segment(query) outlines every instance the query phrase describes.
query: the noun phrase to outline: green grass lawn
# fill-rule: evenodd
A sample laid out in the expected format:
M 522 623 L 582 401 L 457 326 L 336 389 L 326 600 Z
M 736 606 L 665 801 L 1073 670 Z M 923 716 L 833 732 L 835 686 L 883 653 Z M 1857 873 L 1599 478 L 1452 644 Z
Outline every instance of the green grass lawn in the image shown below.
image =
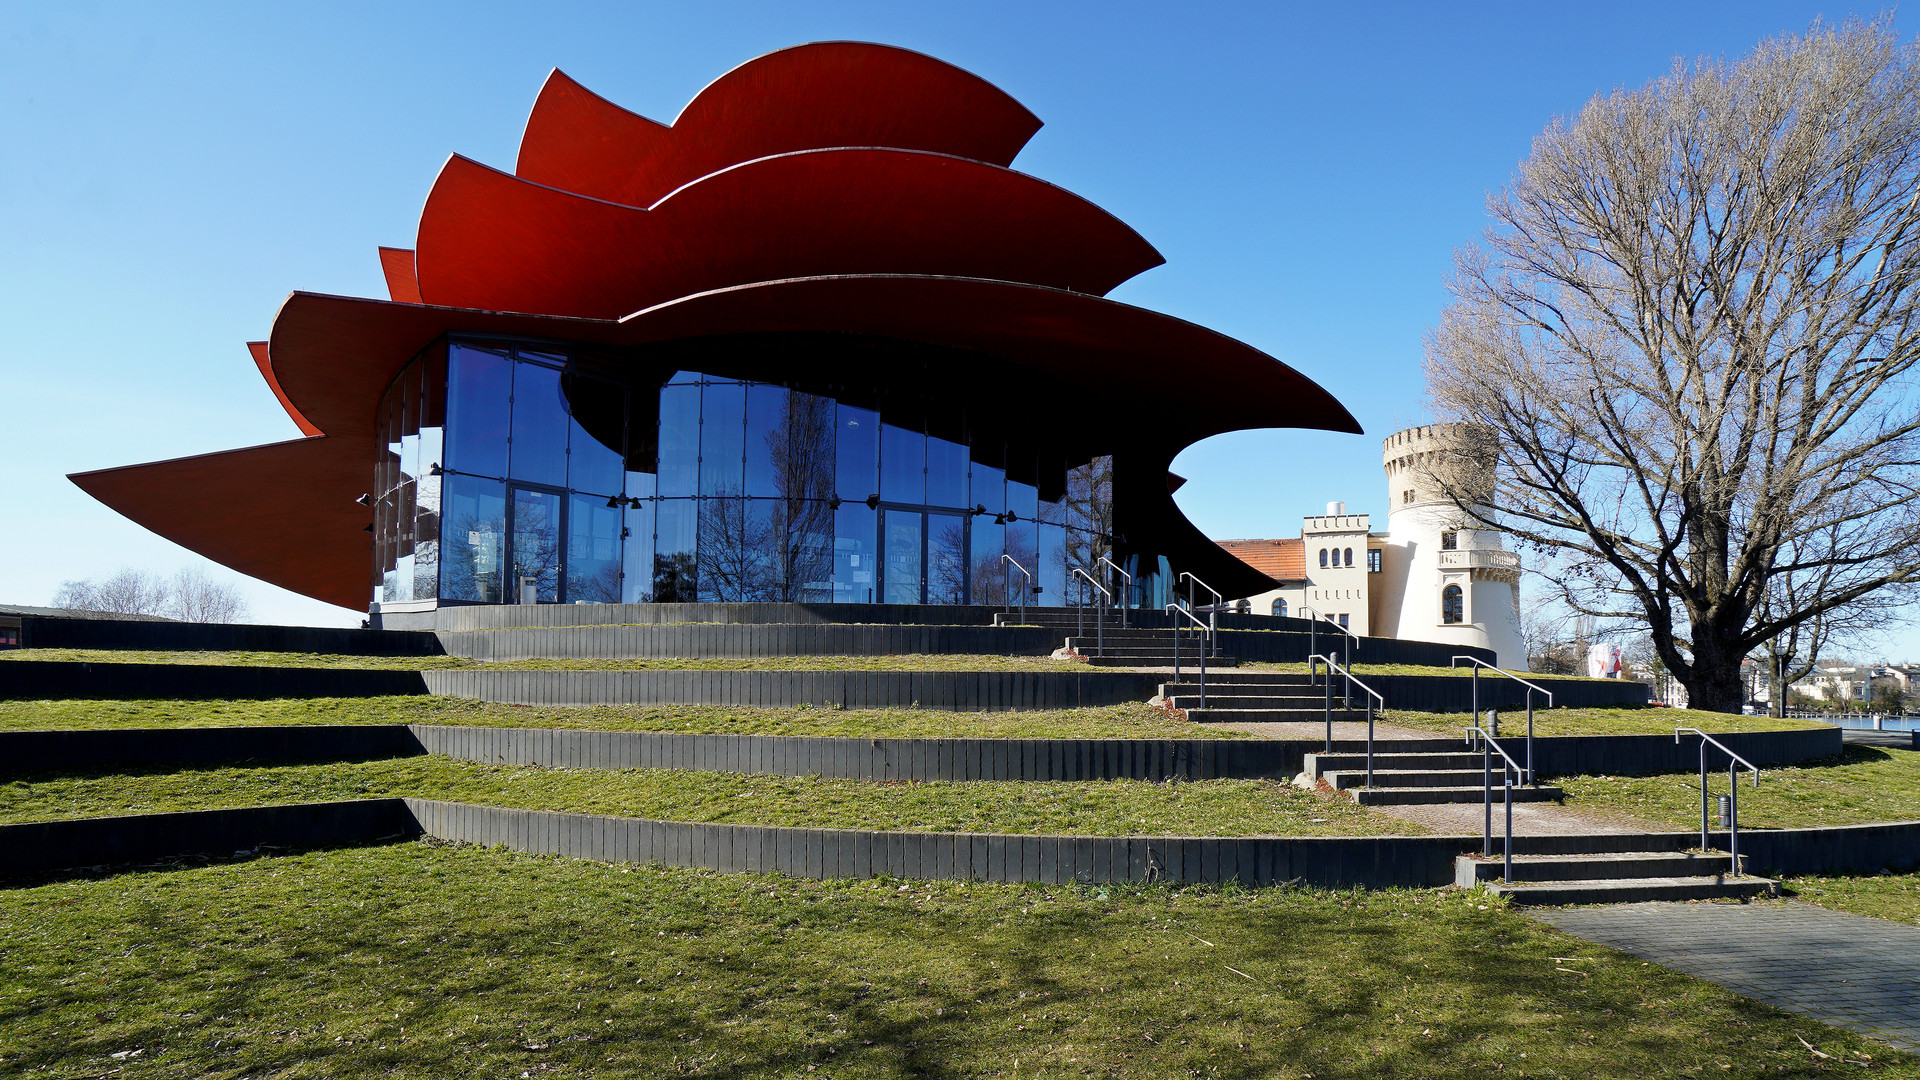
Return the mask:
M 1784 883 L 1789 894 L 1800 900 L 1820 906 L 1912 925 L 1920 924 L 1920 873 L 1861 876 L 1806 876 L 1791 878 Z
M 1804 729 L 1829 726 L 1814 721 L 1738 715 L 1649 706 L 1628 708 L 1575 708 L 1535 709 L 1533 726 L 1536 736 L 1651 734 L 1671 735 L 1677 727 L 1691 727 L 1711 733 Z M 1470 723 L 1469 713 L 1438 713 L 1388 709 L 1380 714 L 1385 721 L 1407 727 L 1454 735 L 1461 734 Z M 1501 710 L 1501 737 L 1526 734 L 1526 712 L 1522 709 Z
M 1430 890 L 1361 894 L 1221 888 L 1015 886 L 875 880 L 833 882 L 608 864 L 405 842 L 385 847 L 272 856 L 241 863 L 139 872 L 0 891 L 0 1074 L 57 1077 L 659 1077 L 1144 1077 L 1793 1076 L 1859 1073 L 1920 1076 L 1917 1059 L 1552 930 L 1472 894 Z
M 1045 656 L 1008 656 L 985 654 L 908 654 L 877 656 L 790 656 L 755 658 L 579 659 L 530 659 L 486 661 L 454 656 L 372 656 L 254 651 L 165 651 L 58 649 L 0 650 L 0 659 L 102 663 L 424 670 L 475 668 L 530 670 L 634 670 L 981 671 L 1076 670 L 1073 661 L 1057 661 Z
M 670 770 L 574 770 L 490 765 L 431 756 L 378 761 L 28 777 L 0 782 L 0 823 L 388 796 L 418 796 L 524 808 L 673 820 L 822 828 L 1095 835 L 1409 835 L 1428 831 L 1338 798 L 1265 780 L 1214 780 L 1172 783 L 1117 781 L 1038 783 L 1006 782 L 879 782 Z
M 1738 818 L 1743 828 L 1786 828 L 1920 820 L 1920 752 L 1849 745 L 1838 759 L 1763 770 L 1758 787 L 1751 786 L 1750 774 L 1742 773 Z M 1554 780 L 1567 791 L 1567 807 L 1625 814 L 1677 828 L 1698 828 L 1700 791 L 1697 772 L 1650 776 L 1578 776 Z M 1723 768 L 1709 774 L 1711 791 L 1716 795 L 1727 792 L 1727 777 Z
M 733 706 L 524 706 L 428 696 L 398 696 L 373 698 L 210 701 L 116 701 L 100 700 L 0 701 L 0 730 L 59 730 L 148 727 L 412 723 L 634 731 L 888 738 L 912 737 L 1197 739 L 1250 738 L 1244 733 L 1193 724 L 1141 703 L 1089 708 L 981 713 L 904 709 L 848 710 L 819 707 L 753 708 Z
M 1415 665 L 1399 663 L 1370 663 L 1357 659 L 1350 667 L 1354 674 L 1363 678 L 1368 675 L 1470 677 L 1473 669 L 1464 664 L 1456 667 Z M 1303 674 L 1309 673 L 1310 665 L 1305 662 L 1243 661 L 1233 670 Z M 1533 682 L 1542 683 L 1555 680 L 1583 679 L 1585 677 L 1513 672 L 1517 676 Z M 1490 674 L 1482 668 L 1480 677 L 1491 682 L 1507 682 L 1504 677 Z

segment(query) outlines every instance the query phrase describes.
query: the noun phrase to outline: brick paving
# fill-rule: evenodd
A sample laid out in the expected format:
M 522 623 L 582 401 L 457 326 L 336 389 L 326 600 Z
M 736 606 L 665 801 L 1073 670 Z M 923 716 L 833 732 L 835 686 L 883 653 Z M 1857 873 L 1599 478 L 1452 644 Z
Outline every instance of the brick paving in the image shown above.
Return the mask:
M 1920 929 L 1869 917 L 1831 911 L 1794 901 L 1741 904 L 1660 902 L 1528 911 L 1530 915 L 1559 929 L 1718 984 L 1736 992 L 1838 1027 L 1871 1035 L 1901 1050 L 1920 1051 Z

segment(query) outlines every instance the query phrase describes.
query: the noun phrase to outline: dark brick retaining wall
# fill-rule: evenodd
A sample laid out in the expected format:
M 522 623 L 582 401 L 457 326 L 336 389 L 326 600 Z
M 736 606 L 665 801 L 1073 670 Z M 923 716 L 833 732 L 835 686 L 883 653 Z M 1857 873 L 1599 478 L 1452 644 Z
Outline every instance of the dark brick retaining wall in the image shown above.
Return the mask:
M 485 660 L 516 660 L 530 658 L 749 658 L 806 655 L 982 654 L 1046 656 L 1063 645 L 1064 635 L 1045 629 L 955 625 L 855 624 L 682 623 L 665 625 L 518 628 L 440 632 L 439 639 L 448 654 Z
M 226 856 L 268 845 L 276 847 L 342 847 L 393 837 L 419 835 L 419 825 L 403 799 L 392 798 L 139 815 L 0 825 L 0 877 L 33 874 L 53 870 L 144 862 L 198 855 Z
M 42 772 L 92 772 L 106 769 L 263 762 L 367 760 L 418 755 L 426 752 L 406 725 L 331 725 L 179 728 L 138 728 L 0 732 L 0 776 Z
M 428 693 L 419 671 L 399 670 L 102 663 L 0 660 L 0 699 L 254 699 L 415 695 Z
M 1002 711 L 1100 706 L 1147 701 L 1157 691 L 1159 675 L 1082 669 L 1065 671 L 907 672 L 883 671 L 840 672 L 731 670 L 539 671 L 439 670 L 422 673 L 432 693 L 489 701 L 536 705 L 647 704 L 696 704 L 779 707 L 809 704 L 861 709 L 914 707 L 956 711 Z
M 21 616 L 22 648 L 67 648 L 172 651 L 260 651 L 392 656 L 435 655 L 442 649 L 432 633 L 250 624 L 217 624 Z
M 1434 712 L 1471 712 L 1474 700 L 1473 678 L 1463 676 L 1360 675 L 1361 680 L 1383 695 L 1389 709 Z M 1645 706 L 1649 701 L 1647 685 L 1625 680 L 1585 679 L 1554 679 L 1540 683 L 1554 694 L 1554 704 L 1559 707 L 1598 707 Z M 1479 678 L 1479 709 L 1501 709 L 1503 734 L 1517 724 L 1523 732 L 1526 687 L 1508 678 Z M 1544 708 L 1546 703 L 1535 693 L 1535 709 Z

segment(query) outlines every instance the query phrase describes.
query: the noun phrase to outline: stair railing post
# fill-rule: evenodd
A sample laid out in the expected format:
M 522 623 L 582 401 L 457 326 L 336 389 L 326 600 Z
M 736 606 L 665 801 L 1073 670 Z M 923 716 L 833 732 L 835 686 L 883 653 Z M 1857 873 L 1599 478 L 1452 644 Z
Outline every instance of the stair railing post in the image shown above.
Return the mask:
M 1331 660 L 1329 659 L 1329 670 L 1324 684 L 1327 752 L 1332 753 L 1332 725 L 1333 721 L 1331 710 L 1332 700 L 1331 677 Z M 1317 653 L 1311 665 L 1317 675 L 1319 661 Z
M 1471 710 L 1476 725 L 1480 724 L 1483 719 L 1478 708 L 1478 680 L 1477 673 L 1479 669 L 1477 665 L 1470 665 Z
M 1484 808 L 1483 831 L 1483 857 L 1490 857 L 1492 853 L 1491 832 L 1491 771 L 1492 751 L 1490 738 L 1484 732 L 1480 735 L 1483 742 L 1483 796 Z
M 1703 735 L 1700 744 L 1700 762 L 1699 769 L 1701 792 L 1700 802 L 1701 840 L 1701 847 L 1703 851 L 1711 849 L 1709 834 L 1709 823 L 1706 757 L 1707 744 Z
M 1728 821 L 1729 833 L 1729 849 L 1731 864 L 1731 870 L 1734 876 L 1740 876 L 1740 858 L 1738 849 L 1737 816 L 1738 785 L 1737 778 L 1738 766 L 1736 760 L 1730 756 L 1728 768 L 1730 788 L 1729 817 Z
M 1309 652 L 1310 656 L 1318 654 L 1317 645 L 1317 619 L 1309 619 L 1309 635 L 1310 639 L 1309 648 Z
M 1374 702 L 1371 695 L 1366 695 L 1367 723 L 1367 787 L 1370 791 L 1374 786 L 1374 752 L 1375 748 L 1374 739 Z
M 1506 801 L 1505 814 L 1506 833 L 1505 837 L 1504 876 L 1505 881 L 1512 881 L 1513 813 L 1513 776 L 1514 770 L 1509 763 L 1503 762 L 1503 778 L 1505 782 L 1505 797 Z
M 1173 625 L 1173 643 L 1174 677 L 1175 684 L 1179 684 L 1181 667 L 1180 660 L 1180 626 L 1176 620 Z M 1170 609 L 1175 605 L 1168 605 Z
M 1534 765 L 1534 718 L 1532 700 L 1533 691 L 1530 687 L 1525 690 L 1527 713 L 1527 743 L 1526 770 L 1527 774 L 1525 782 L 1529 786 L 1537 786 L 1537 778 Z
M 1103 593 L 1097 613 L 1097 626 L 1096 649 L 1098 655 L 1104 658 L 1104 619 L 1106 607 L 1106 598 Z
M 1076 638 L 1083 640 L 1084 636 L 1084 610 L 1088 596 L 1087 591 L 1084 586 L 1080 586 L 1083 596 L 1082 602 L 1076 606 Z
M 1198 663 L 1199 671 L 1200 707 L 1206 709 L 1206 669 L 1207 653 L 1203 639 L 1202 646 L 1199 650 L 1199 658 Z

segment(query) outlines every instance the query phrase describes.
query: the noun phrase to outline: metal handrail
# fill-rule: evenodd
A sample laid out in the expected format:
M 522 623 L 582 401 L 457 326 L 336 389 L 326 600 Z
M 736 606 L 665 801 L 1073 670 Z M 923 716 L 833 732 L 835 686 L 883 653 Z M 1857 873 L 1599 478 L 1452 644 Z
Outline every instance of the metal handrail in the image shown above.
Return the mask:
M 1317 652 L 1317 626 L 1323 621 L 1328 625 L 1344 634 L 1351 641 L 1343 641 L 1345 662 L 1351 664 L 1353 651 L 1361 646 L 1362 638 L 1348 627 L 1340 625 L 1333 616 L 1302 603 L 1297 610 L 1311 613 L 1315 617 L 1307 620 L 1309 624 L 1309 654 Z M 1351 699 L 1349 694 L 1347 706 L 1351 707 Z
M 1104 657 L 1104 612 L 1112 601 L 1111 594 L 1083 568 L 1073 567 L 1069 580 L 1075 575 L 1084 579 L 1100 593 L 1103 602 L 1097 607 L 1096 642 L 1096 655 Z M 1084 605 L 1080 605 L 1077 617 L 1077 629 L 1080 636 L 1084 636 Z
M 1101 555 L 1095 565 L 1105 565 L 1112 573 L 1117 573 L 1126 580 L 1127 587 L 1132 587 L 1135 578 L 1105 555 Z M 1121 613 L 1121 626 L 1124 630 L 1127 626 L 1127 605 L 1125 601 L 1126 594 L 1124 588 L 1121 590 L 1122 602 L 1118 605 Z M 1111 573 L 1107 578 L 1111 582 Z
M 1483 858 L 1492 856 L 1492 823 L 1491 804 L 1492 782 L 1492 753 L 1497 751 L 1504 760 L 1502 768 L 1505 809 L 1505 838 L 1503 880 L 1512 881 L 1512 852 L 1513 778 L 1523 768 L 1498 743 L 1494 736 L 1482 728 L 1475 726 L 1466 729 L 1466 742 L 1471 749 L 1476 733 L 1483 739 L 1483 795 L 1484 809 L 1483 836 Z
M 1383 711 L 1386 702 L 1381 694 L 1361 681 L 1350 671 L 1338 663 L 1329 655 L 1315 654 L 1308 657 L 1311 678 L 1318 678 L 1318 662 L 1324 660 L 1331 671 L 1337 671 L 1344 676 L 1347 682 L 1347 703 L 1350 710 L 1351 686 L 1357 686 L 1369 696 L 1366 702 L 1367 720 L 1366 760 L 1367 764 L 1367 788 L 1372 789 L 1374 778 L 1375 701 Z M 1325 681 L 1326 693 L 1325 715 L 1326 729 L 1326 751 L 1332 753 L 1332 684 L 1330 678 Z
M 1742 874 L 1738 849 L 1737 784 L 1737 765 L 1744 765 L 1751 773 L 1752 785 L 1757 788 L 1760 769 L 1717 740 L 1696 728 L 1675 728 L 1675 742 L 1679 744 L 1682 733 L 1689 732 L 1700 736 L 1701 828 L 1701 846 L 1703 850 L 1710 849 L 1706 747 L 1711 744 L 1729 757 L 1728 772 L 1730 786 L 1728 826 L 1729 834 L 1729 852 L 1732 873 L 1737 877 Z
M 1471 662 L 1471 703 L 1476 724 L 1482 719 L 1478 707 L 1477 672 L 1483 667 L 1528 687 L 1525 697 L 1527 716 L 1527 764 L 1524 782 L 1530 786 L 1537 784 L 1537 778 L 1533 768 L 1534 756 L 1534 725 L 1533 706 L 1531 694 L 1536 691 L 1546 695 L 1548 708 L 1554 707 L 1554 696 L 1552 692 L 1537 684 L 1475 657 L 1455 655 L 1449 667 L 1456 667 L 1460 661 L 1465 660 Z M 1497 728 L 1497 720 L 1493 726 Z
M 1010 563 L 1025 576 L 1028 590 L 1032 588 L 1034 580 L 1033 575 L 1015 559 L 1010 554 L 1003 554 L 1001 559 Z M 1021 622 L 1025 624 L 1026 612 L 1025 598 L 1027 594 L 1026 590 L 1022 590 L 1020 594 L 1020 601 L 1019 605 Z M 1007 581 L 1011 585 L 1011 577 Z
M 1187 606 L 1192 609 L 1196 604 L 1192 586 L 1197 585 L 1211 594 L 1214 599 L 1214 605 L 1208 612 L 1210 638 L 1208 643 L 1210 648 L 1217 650 L 1217 610 L 1224 602 L 1224 595 L 1188 571 L 1181 571 L 1176 578 L 1176 584 L 1183 578 L 1190 581 Z
M 1202 647 L 1198 649 L 1200 708 L 1206 709 L 1206 658 L 1207 654 L 1206 639 L 1211 632 L 1208 626 L 1190 611 L 1175 603 L 1166 605 L 1166 612 L 1171 615 L 1183 615 L 1195 625 L 1202 639 Z M 1172 620 L 1173 640 L 1174 680 L 1177 685 L 1180 679 L 1180 651 L 1179 647 L 1182 625 L 1177 617 Z

